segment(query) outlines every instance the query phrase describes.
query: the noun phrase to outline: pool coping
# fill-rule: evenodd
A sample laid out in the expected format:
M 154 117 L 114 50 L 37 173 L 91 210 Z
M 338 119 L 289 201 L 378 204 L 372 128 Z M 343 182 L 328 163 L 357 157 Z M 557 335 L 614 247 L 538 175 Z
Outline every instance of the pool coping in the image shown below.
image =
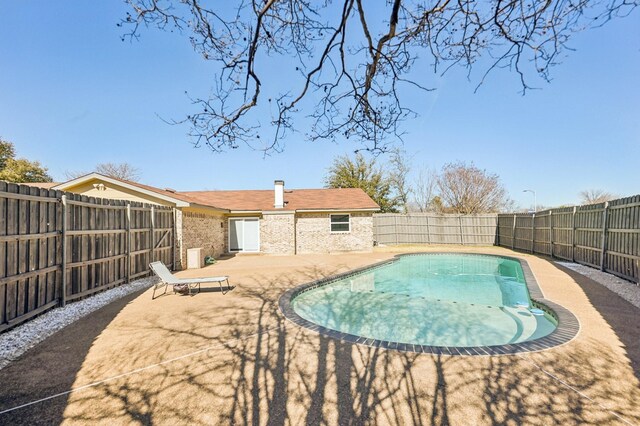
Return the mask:
M 379 262 L 342 273 L 312 281 L 287 290 L 280 298 L 278 304 L 280 310 L 285 317 L 295 324 L 322 335 L 349 343 L 404 352 L 420 353 L 440 355 L 471 356 L 509 355 L 547 350 L 567 343 L 575 338 L 580 330 L 580 324 L 576 316 L 567 309 L 556 303 L 546 299 L 527 261 L 519 257 L 479 253 L 459 252 L 418 252 L 399 254 L 390 259 Z M 304 319 L 294 311 L 291 301 L 301 293 L 323 286 L 338 280 L 393 263 L 406 256 L 427 256 L 430 255 L 466 255 L 504 258 L 518 261 L 522 268 L 531 300 L 536 307 L 543 310 L 553 316 L 558 322 L 556 329 L 548 335 L 531 341 L 502 345 L 462 347 L 432 346 L 374 339 L 333 330 Z

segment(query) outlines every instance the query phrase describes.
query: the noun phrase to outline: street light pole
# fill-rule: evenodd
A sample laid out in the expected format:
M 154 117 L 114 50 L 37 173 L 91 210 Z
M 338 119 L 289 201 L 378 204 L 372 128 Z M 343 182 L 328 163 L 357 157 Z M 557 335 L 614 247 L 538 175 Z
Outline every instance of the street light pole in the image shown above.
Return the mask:
M 538 212 L 537 211 L 537 205 L 536 190 L 526 189 L 522 191 L 525 192 L 530 192 L 533 194 L 534 200 L 534 213 Z

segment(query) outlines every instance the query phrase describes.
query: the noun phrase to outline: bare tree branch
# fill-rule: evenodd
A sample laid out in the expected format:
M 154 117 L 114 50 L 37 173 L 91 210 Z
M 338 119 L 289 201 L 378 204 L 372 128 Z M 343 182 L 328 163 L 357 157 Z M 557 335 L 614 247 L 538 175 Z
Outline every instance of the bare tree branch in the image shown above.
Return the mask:
M 613 200 L 620 197 L 616 195 L 606 191 L 598 189 L 590 189 L 579 192 L 581 204 L 589 205 L 590 204 L 597 204 L 602 203 Z
M 421 169 L 413 185 L 413 189 L 415 208 L 420 212 L 427 212 L 435 210 L 435 206 L 433 204 L 434 197 L 436 196 L 437 174 L 432 169 L 425 168 Z
M 215 63 L 217 74 L 211 96 L 190 98 L 196 110 L 183 119 L 170 122 L 189 123 L 195 145 L 204 144 L 218 152 L 236 148 L 243 144 L 268 152 L 281 150 L 289 133 L 303 131 L 308 139 L 355 140 L 358 149 L 381 153 L 403 136 L 403 122 L 417 116 L 404 99 L 409 90 L 430 90 L 429 75 L 423 70 L 429 64 L 436 73 L 445 73 L 454 66 L 465 67 L 471 80 L 473 68 L 479 71 L 478 88 L 496 69 L 509 69 L 517 75 L 523 94 L 532 87 L 531 75 L 550 81 L 550 69 L 560 61 L 574 33 L 627 15 L 637 8 L 639 0 L 536 0 L 528 2 L 513 0 L 492 0 L 485 2 L 466 0 L 389 0 L 384 4 L 352 0 L 236 0 L 230 3 L 201 0 L 126 0 L 132 9 L 120 24 L 128 31 L 122 39 L 138 39 L 143 26 L 179 32 L 187 36 L 194 50 L 206 60 Z M 283 72 L 274 76 L 268 70 L 276 62 Z M 269 110 L 272 118 L 265 124 L 260 119 Z
M 493 212 L 499 212 L 505 209 L 510 203 L 506 191 L 500 181 L 498 176 L 477 168 L 473 164 L 469 165 L 462 163 L 450 163 L 445 165 L 437 178 L 437 187 L 439 191 L 439 195 L 443 208 L 450 212 L 462 214 L 473 214 Z

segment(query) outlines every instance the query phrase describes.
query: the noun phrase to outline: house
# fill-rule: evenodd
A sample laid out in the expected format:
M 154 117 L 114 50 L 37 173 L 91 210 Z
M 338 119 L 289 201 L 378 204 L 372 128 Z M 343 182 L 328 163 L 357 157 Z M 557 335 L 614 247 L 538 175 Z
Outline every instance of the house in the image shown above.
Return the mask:
M 56 185 L 51 188 L 95 197 L 130 200 L 172 207 L 176 213 L 176 248 L 183 266 L 186 261 L 186 249 L 203 247 L 203 254 L 216 257 L 226 253 L 254 253 L 275 254 L 328 253 L 358 251 L 371 251 L 373 246 L 373 213 L 379 210 L 379 206 L 361 189 L 353 188 L 329 189 L 302 189 L 286 190 L 282 180 L 275 181 L 273 190 L 178 191 L 168 188 L 163 189 L 97 174 L 96 172 Z

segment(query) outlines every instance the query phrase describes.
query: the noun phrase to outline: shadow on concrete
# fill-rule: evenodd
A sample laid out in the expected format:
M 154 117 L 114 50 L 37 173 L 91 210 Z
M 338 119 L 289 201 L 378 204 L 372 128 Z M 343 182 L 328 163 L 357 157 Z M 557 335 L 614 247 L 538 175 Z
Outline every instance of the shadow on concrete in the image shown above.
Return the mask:
M 624 345 L 628 357 L 636 377 L 640 381 L 640 327 L 638 321 L 640 317 L 640 309 L 606 287 L 581 274 L 560 265 L 555 265 L 561 270 L 572 278 L 583 290 L 591 303 L 612 328 Z M 627 285 L 634 286 L 633 282 Z
M 233 285 L 229 285 L 231 286 L 224 286 L 223 285 L 222 290 L 218 287 L 202 287 L 199 291 L 195 293 L 197 296 L 197 293 L 225 293 L 232 291 L 237 287 Z
M 634 400 L 627 390 L 600 386 L 601 382 L 615 383 L 610 366 L 620 361 L 595 342 L 575 343 L 562 349 L 529 356 L 536 362 L 517 356 L 470 358 L 397 352 L 352 344 L 329 338 L 299 327 L 285 319 L 278 310 L 278 299 L 284 290 L 300 283 L 283 274 L 275 278 L 255 276 L 235 289 L 234 296 L 212 310 L 192 310 L 182 318 L 179 327 L 161 316 L 142 324 L 131 324 L 138 331 L 143 330 L 150 336 L 166 336 L 155 349 L 159 359 L 171 357 L 169 347 L 174 341 L 186 348 L 210 348 L 200 356 L 146 370 L 142 378 L 128 377 L 74 395 L 73 399 L 60 397 L 0 417 L 0 424 L 58 423 L 64 420 L 86 423 L 100 422 L 152 424 L 156 423 L 270 425 L 301 424 L 378 425 L 446 425 L 466 419 L 470 423 L 498 425 L 531 423 L 540 424 L 578 424 L 616 421 L 615 417 L 543 373 L 541 369 L 568 380 L 573 387 L 596 401 Z M 53 336 L 0 373 L 2 409 L 70 389 L 94 340 L 125 305 L 137 295 L 133 295 L 108 306 Z M 611 305 L 611 294 L 604 293 L 589 280 L 569 272 L 623 340 L 639 336 L 614 317 L 620 312 L 631 315 L 626 304 Z M 143 350 L 108 360 L 125 368 L 138 362 L 151 363 Z M 309 267 L 295 271 L 311 281 L 338 271 Z M 632 409 L 618 412 L 633 421 L 640 420 Z M 638 350 L 626 349 L 632 362 L 637 362 Z M 475 415 L 480 417 L 465 417 L 466 410 Z M 219 297 L 203 294 L 195 297 Z M 445 317 L 439 327 L 448 324 Z
M 0 371 L 0 411 L 71 390 L 76 378 L 76 374 L 81 368 L 86 355 L 96 339 L 126 305 L 142 294 L 144 290 L 126 296 L 90 314 L 52 335 Z M 58 424 L 62 422 L 68 399 L 65 395 L 34 405 L 0 415 L 0 424 L 13 425 Z

